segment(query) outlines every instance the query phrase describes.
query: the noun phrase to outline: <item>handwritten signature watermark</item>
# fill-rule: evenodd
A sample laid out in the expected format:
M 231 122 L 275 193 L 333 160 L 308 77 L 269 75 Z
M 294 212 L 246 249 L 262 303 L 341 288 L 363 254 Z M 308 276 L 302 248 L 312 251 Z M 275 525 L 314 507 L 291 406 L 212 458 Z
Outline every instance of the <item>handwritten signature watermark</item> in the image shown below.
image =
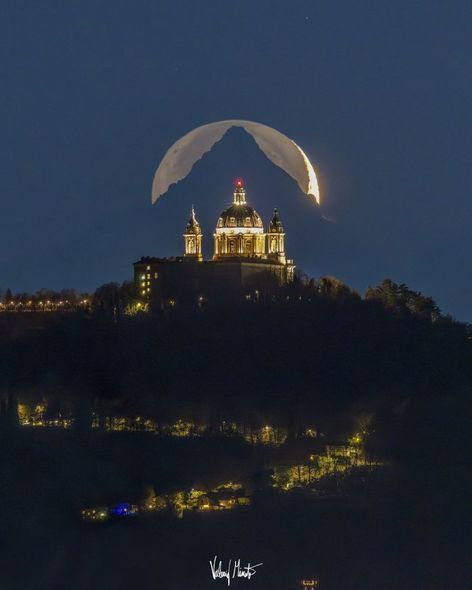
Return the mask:
M 211 573 L 213 580 L 221 579 L 225 579 L 229 587 L 232 580 L 237 579 L 249 580 L 257 573 L 256 569 L 264 564 L 260 563 L 252 565 L 250 561 L 247 565 L 241 565 L 241 559 L 229 559 L 227 562 L 227 567 L 223 566 L 223 560 L 219 560 L 216 555 L 214 559 L 209 562 Z

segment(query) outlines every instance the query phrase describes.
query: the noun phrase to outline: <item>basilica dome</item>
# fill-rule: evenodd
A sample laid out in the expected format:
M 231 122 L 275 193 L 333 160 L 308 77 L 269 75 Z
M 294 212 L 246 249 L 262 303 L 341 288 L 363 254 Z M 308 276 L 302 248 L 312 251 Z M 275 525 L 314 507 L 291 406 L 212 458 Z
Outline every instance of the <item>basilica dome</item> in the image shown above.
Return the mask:
M 263 225 L 261 217 L 254 208 L 247 204 L 245 194 L 244 186 L 242 180 L 238 179 L 235 184 L 233 203 L 221 213 L 216 225 L 217 233 L 223 232 L 240 233 L 259 233 L 263 232 Z
M 223 211 L 220 216 L 217 223 L 217 228 L 245 228 L 263 228 L 263 224 L 261 218 L 254 208 L 248 205 L 243 205 L 233 204 Z
M 214 235 L 215 241 L 215 247 L 214 260 L 222 260 L 235 257 L 244 258 L 264 257 L 266 252 L 266 236 L 261 218 L 254 208 L 247 203 L 243 179 L 236 179 L 232 204 L 224 210 L 218 219 Z

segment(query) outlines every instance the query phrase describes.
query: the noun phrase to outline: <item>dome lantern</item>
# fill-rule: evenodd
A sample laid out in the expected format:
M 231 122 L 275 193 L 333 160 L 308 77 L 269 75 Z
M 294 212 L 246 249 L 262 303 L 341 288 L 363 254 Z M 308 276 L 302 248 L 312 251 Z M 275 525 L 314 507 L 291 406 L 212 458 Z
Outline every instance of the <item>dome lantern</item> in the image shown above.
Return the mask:
M 233 195 L 233 204 L 237 205 L 241 205 L 246 204 L 246 198 L 245 191 L 244 182 L 242 178 L 237 178 L 235 181 L 235 189 Z

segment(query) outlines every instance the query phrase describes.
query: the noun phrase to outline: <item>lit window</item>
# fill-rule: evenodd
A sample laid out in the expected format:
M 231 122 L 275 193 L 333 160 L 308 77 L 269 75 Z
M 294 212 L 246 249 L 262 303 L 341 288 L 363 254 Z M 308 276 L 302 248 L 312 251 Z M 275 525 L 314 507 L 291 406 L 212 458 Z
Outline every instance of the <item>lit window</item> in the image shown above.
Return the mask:
M 150 279 L 151 277 L 150 272 L 148 275 L 147 273 L 147 278 Z
M 150 270 L 150 266 L 147 266 L 146 269 L 147 270 L 149 271 Z
M 145 275 L 143 275 L 145 274 L 141 275 L 141 280 L 144 280 L 145 279 Z
M 154 279 L 157 279 L 158 278 L 158 274 L 156 271 L 154 274 Z

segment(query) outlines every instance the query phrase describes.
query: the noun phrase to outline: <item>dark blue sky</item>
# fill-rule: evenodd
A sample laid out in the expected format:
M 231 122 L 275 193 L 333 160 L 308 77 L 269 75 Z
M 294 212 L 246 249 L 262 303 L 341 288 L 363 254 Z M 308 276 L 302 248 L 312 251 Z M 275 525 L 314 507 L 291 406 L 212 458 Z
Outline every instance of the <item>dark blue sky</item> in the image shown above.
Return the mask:
M 4 1 L 0 10 L 1 80 L 0 288 L 18 290 L 71 287 L 90 290 L 103 282 L 130 278 L 132 261 L 144 254 L 163 256 L 181 253 L 181 234 L 193 202 L 206 232 L 206 254 L 211 255 L 211 235 L 218 215 L 231 198 L 232 179 L 239 174 L 246 179 L 249 200 L 266 219 L 276 204 L 286 227 L 288 252 L 309 275 L 335 275 L 361 291 L 387 276 L 433 296 L 443 310 L 465 320 L 472 320 L 471 222 L 472 118 L 472 4 L 468 1 L 395 1 L 239 0 L 65 1 Z M 194 126 L 226 118 L 252 119 L 273 126 L 296 140 L 312 159 L 319 176 L 325 216 L 336 223 L 325 222 L 292 180 L 266 160 L 249 136 L 236 129 L 194 168 L 194 172 L 152 207 L 149 196 L 154 171 L 169 145 Z

